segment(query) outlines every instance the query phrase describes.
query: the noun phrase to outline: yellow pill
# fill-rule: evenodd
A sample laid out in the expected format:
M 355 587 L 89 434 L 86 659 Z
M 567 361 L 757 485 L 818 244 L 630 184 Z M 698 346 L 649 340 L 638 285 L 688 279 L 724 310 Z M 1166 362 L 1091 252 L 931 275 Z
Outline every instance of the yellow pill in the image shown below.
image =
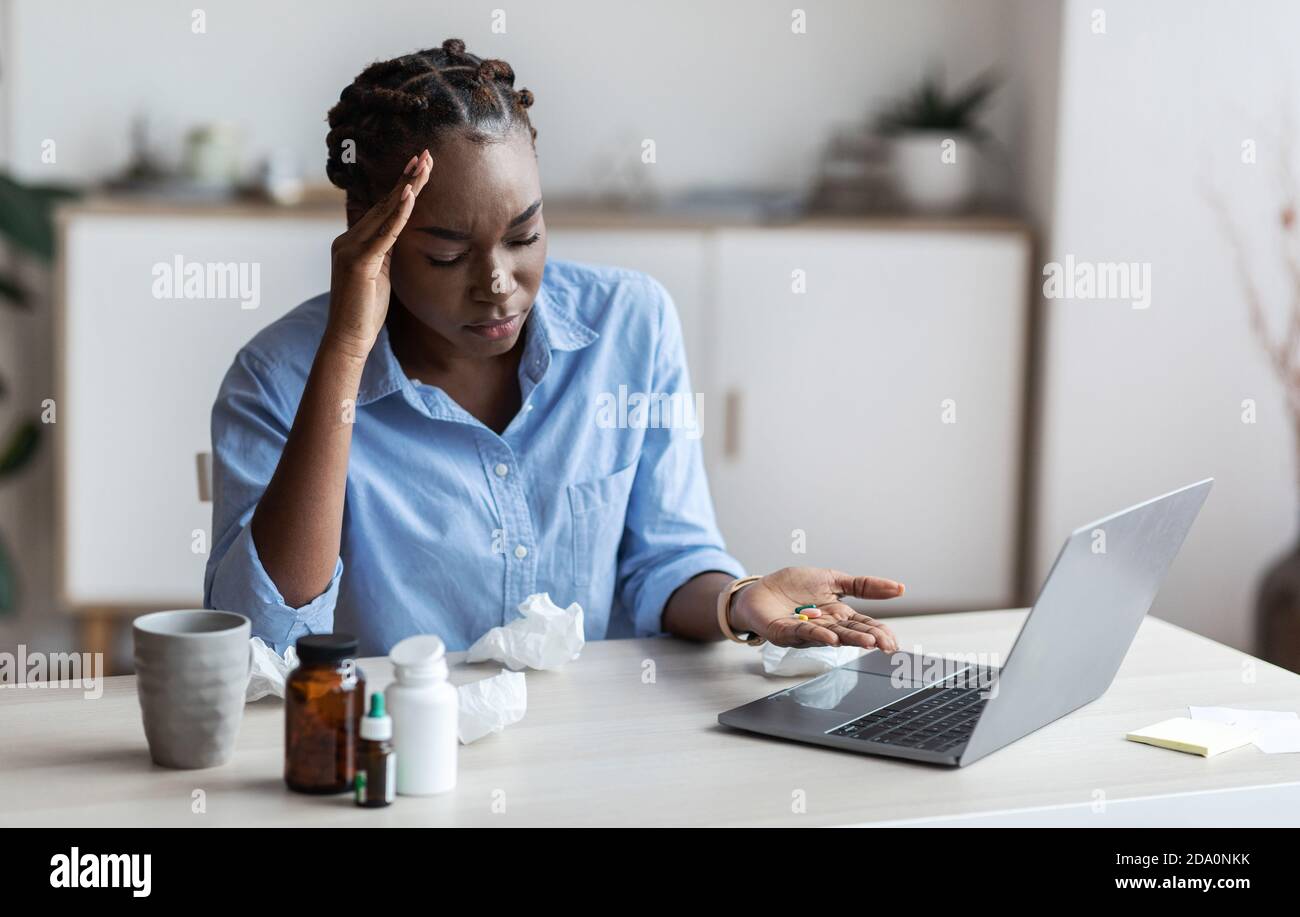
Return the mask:
M 798 614 L 797 616 L 801 621 L 805 621 L 809 620 L 809 616 L 805 614 Z

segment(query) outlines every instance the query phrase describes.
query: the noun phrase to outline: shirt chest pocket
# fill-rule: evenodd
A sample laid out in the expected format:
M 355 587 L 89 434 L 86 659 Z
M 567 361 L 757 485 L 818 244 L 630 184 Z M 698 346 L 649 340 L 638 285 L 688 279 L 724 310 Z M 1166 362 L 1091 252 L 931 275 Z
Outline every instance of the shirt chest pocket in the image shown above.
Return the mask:
M 568 496 L 572 516 L 574 581 L 577 586 L 590 586 L 596 571 L 615 568 L 618 548 L 621 540 L 628 501 L 637 466 L 635 462 L 625 468 L 604 477 L 567 486 Z

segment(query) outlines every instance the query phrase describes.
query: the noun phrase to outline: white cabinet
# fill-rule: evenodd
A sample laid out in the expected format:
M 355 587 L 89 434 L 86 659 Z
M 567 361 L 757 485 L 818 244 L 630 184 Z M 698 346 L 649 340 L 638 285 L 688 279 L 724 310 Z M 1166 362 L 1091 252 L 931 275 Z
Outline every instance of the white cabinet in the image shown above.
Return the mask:
M 259 330 L 305 299 L 329 289 L 330 243 L 340 230 L 337 219 L 136 215 L 74 211 L 62 222 L 61 256 L 63 291 L 59 313 L 58 431 L 60 588 L 64 601 L 73 607 L 196 606 L 201 600 L 212 507 L 198 501 L 196 454 L 210 450 L 210 411 L 220 383 L 236 352 Z M 245 308 L 231 287 L 222 298 L 182 298 L 180 288 L 168 293 L 155 287 L 162 268 L 172 268 L 180 262 L 243 266 L 249 279 L 256 265 L 257 308 Z
M 672 292 L 681 317 L 694 390 L 703 394 L 704 447 L 718 516 L 729 547 L 753 572 L 806 563 L 894 577 L 910 587 L 903 605 L 933 609 L 1007 606 L 1015 601 L 1028 244 L 1016 231 L 922 231 L 904 228 L 744 228 L 626 225 L 598 227 L 556 220 L 550 228 L 550 256 L 634 268 L 652 274 Z M 257 329 L 329 284 L 329 241 L 339 230 L 338 216 L 173 213 L 123 207 L 73 209 L 64 220 L 59 401 L 62 589 L 73 606 L 189 605 L 200 600 L 204 555 L 194 547 L 194 532 L 210 525 L 210 506 L 197 501 L 194 455 L 208 449 L 208 418 L 217 386 L 234 353 Z M 230 301 L 173 301 L 152 296 L 153 266 L 176 259 L 259 264 L 262 302 L 249 311 Z M 804 271 L 806 293 L 792 293 L 792 271 Z M 943 423 L 944 399 L 954 401 L 956 423 Z M 792 551 L 795 529 L 805 533 L 806 554 Z
M 730 550 L 755 572 L 801 563 L 902 580 L 909 589 L 902 602 L 915 609 L 1004 607 L 1015 603 L 1029 244 L 1020 232 L 721 230 L 716 238 L 715 293 L 708 315 L 708 341 L 716 366 L 715 390 L 706 393 L 705 433 L 715 505 Z M 807 292 L 794 293 L 795 271 L 802 271 Z M 807 553 L 795 552 L 802 531 Z

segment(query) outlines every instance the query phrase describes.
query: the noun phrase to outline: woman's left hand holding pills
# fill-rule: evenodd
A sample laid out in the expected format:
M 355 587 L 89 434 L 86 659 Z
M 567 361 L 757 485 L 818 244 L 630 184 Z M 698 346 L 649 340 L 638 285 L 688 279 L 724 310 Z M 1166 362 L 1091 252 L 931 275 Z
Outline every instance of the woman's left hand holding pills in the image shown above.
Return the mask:
M 877 577 L 854 576 L 835 570 L 811 567 L 786 567 L 738 590 L 732 600 L 729 622 L 734 631 L 754 633 L 777 645 L 795 647 L 823 645 L 849 645 L 892 652 L 898 649 L 897 639 L 887 625 L 859 612 L 840 600 L 846 596 L 868 599 L 888 599 L 903 595 L 903 584 Z

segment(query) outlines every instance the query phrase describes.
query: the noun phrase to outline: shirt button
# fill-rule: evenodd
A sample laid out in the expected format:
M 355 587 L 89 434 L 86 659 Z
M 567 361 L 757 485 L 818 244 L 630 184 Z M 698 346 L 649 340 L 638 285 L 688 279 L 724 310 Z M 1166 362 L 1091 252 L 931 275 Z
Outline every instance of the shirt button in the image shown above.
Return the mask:
M 499 463 L 494 467 L 495 474 L 499 477 L 503 477 L 507 476 L 509 470 L 507 465 L 503 463 Z
M 519 559 L 523 559 L 527 556 L 528 552 L 527 548 L 521 544 L 516 547 L 514 551 L 515 556 Z

